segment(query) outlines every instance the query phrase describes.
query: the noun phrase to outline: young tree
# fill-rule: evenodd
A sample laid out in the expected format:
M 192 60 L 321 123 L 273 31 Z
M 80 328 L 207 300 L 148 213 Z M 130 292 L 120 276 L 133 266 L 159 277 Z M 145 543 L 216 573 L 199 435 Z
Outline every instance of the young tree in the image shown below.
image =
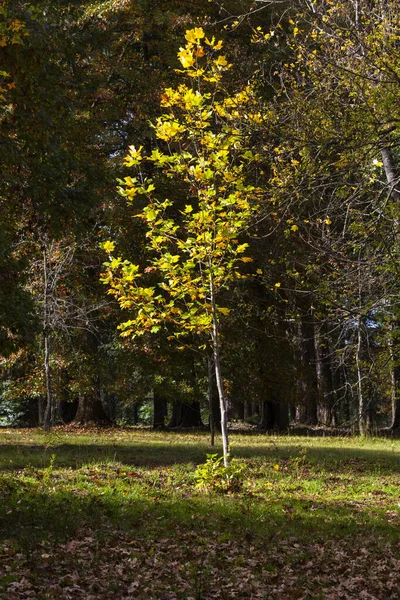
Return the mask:
M 148 156 L 143 156 L 142 149 L 131 146 L 125 164 L 139 169 L 137 175 L 121 181 L 120 193 L 131 203 L 136 196 L 144 196 L 148 203 L 136 214 L 146 225 L 147 266 L 143 269 L 127 260 L 110 256 L 102 281 L 109 287 L 109 292 L 117 298 L 122 309 L 129 311 L 129 319 L 120 325 L 123 336 L 136 336 L 147 332 L 156 333 L 164 326 L 170 328 L 171 339 L 196 334 L 211 342 L 220 405 L 224 463 L 228 464 L 227 404 L 221 368 L 220 333 L 220 317 L 229 313 L 229 309 L 218 302 L 219 292 L 241 276 L 239 265 L 252 260 L 244 255 L 248 244 L 238 240 L 245 232 L 259 203 L 260 189 L 249 183 L 249 177 L 256 166 L 258 158 L 249 148 L 249 137 L 253 128 L 263 121 L 253 89 L 249 86 L 230 97 L 223 88 L 222 74 L 231 67 L 225 56 L 218 54 L 223 42 L 207 38 L 201 27 L 186 31 L 186 45 L 177 54 L 190 85 L 182 83 L 175 89 L 167 88 L 162 95 L 161 104 L 169 112 L 159 117 L 154 126 L 160 146 Z M 175 201 L 158 197 L 155 184 L 145 174 L 155 168 L 163 171 L 164 176 L 184 183 L 187 203 L 180 211 Z M 102 247 L 111 255 L 116 245 L 109 240 Z M 140 283 L 146 275 L 150 282 Z

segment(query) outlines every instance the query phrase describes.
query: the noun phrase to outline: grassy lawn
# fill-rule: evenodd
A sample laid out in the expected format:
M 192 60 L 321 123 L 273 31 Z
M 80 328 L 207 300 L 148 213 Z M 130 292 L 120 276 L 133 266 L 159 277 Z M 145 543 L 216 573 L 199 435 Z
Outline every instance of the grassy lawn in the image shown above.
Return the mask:
M 195 469 L 212 450 L 206 434 L 160 433 L 136 430 L 70 431 L 60 428 L 47 435 L 38 430 L 0 430 L 0 598 L 5 600 L 54 599 L 232 599 L 264 599 L 367 600 L 400 599 L 400 440 L 242 435 L 231 435 L 232 455 L 246 467 L 240 485 L 224 492 L 196 488 Z

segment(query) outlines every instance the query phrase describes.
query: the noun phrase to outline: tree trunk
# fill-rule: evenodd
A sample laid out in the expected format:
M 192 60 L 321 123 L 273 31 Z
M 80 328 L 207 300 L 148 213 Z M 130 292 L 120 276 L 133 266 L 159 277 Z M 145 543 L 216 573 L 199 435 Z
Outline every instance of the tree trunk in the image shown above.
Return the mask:
M 302 398 L 301 398 L 299 403 L 296 404 L 295 409 L 295 423 L 298 424 L 304 424 L 307 420 L 307 416 L 306 407 L 305 403 L 302 402 Z M 301 388 L 303 383 L 304 382 L 300 382 Z M 300 395 L 303 396 L 303 394 Z
M 251 412 L 250 404 L 246 399 L 243 403 L 243 420 L 246 422 L 249 417 L 251 416 L 250 412 Z
M 210 437 L 210 443 L 213 448 L 215 441 L 215 422 L 213 404 L 213 364 L 212 359 L 209 355 L 207 358 L 208 376 L 208 395 L 209 415 Z
M 105 412 L 100 398 L 100 394 L 89 394 L 85 393 L 79 395 L 79 402 L 77 411 L 73 422 L 79 424 L 83 425 L 91 423 L 99 425 L 110 424 L 110 421 Z
M 28 401 L 28 408 L 26 418 L 26 423 L 28 427 L 36 427 L 40 425 L 38 417 L 39 417 L 38 410 L 38 404 L 36 398 L 29 398 Z
M 177 401 L 173 403 L 172 414 L 171 418 L 168 424 L 168 428 L 193 428 L 202 427 L 203 425 L 201 418 L 200 407 L 200 403 L 196 401 L 192 402 L 187 402 Z
M 47 249 L 45 245 L 43 247 L 43 273 L 44 277 L 43 310 L 43 324 L 44 346 L 44 365 L 45 375 L 46 397 L 46 402 L 43 421 L 43 427 L 46 432 L 50 431 L 52 416 L 52 405 L 53 401 L 51 375 L 50 359 L 51 353 L 50 320 L 49 308 L 50 286 L 49 279 Z
M 42 427 L 44 424 L 44 415 L 46 404 L 46 398 L 43 396 L 39 396 L 38 401 L 38 425 Z
M 221 430 L 223 449 L 223 459 L 225 467 L 227 467 L 229 463 L 229 450 L 228 427 L 227 402 L 224 390 L 220 361 L 219 332 L 219 325 L 216 304 L 213 278 L 210 272 L 210 294 L 212 313 L 212 336 L 213 353 L 215 373 L 220 405 L 221 419 Z
M 133 406 L 133 414 L 132 418 L 133 420 L 133 425 L 138 425 L 139 419 L 139 406 L 136 402 Z
M 266 400 L 261 402 L 261 408 L 260 419 L 257 427 L 265 431 L 271 430 L 275 427 L 276 423 L 276 406 L 274 402 Z
M 282 431 L 287 429 L 289 425 L 289 405 L 286 403 L 273 400 L 267 400 L 261 403 L 261 413 L 258 427 L 266 431 L 274 429 L 277 430 Z
M 303 314 L 299 328 L 299 337 L 300 369 L 298 387 L 298 399 L 296 407 L 296 423 L 317 424 L 317 386 L 315 364 L 316 363 L 315 352 L 313 318 L 310 310 L 308 314 Z
M 329 355 L 328 339 L 322 337 L 322 324 L 314 322 L 314 340 L 315 350 L 316 374 L 318 393 L 317 413 L 318 417 L 318 424 L 329 426 L 332 424 L 332 409 L 333 399 L 332 374 L 331 363 Z
M 62 422 L 62 423 L 67 424 L 73 421 L 76 415 L 78 407 L 78 401 L 79 400 L 75 399 L 71 401 L 62 399 L 57 404 L 57 409 L 58 415 Z
M 153 404 L 154 408 L 153 417 L 153 429 L 165 429 L 165 420 L 167 416 L 167 402 L 155 389 L 153 392 Z
M 392 331 L 389 335 L 389 350 L 391 357 L 391 385 L 392 415 L 390 428 L 393 429 L 400 427 L 400 401 L 399 392 L 400 368 L 398 364 L 398 358 L 393 350 L 394 346 Z M 397 202 L 400 200 L 399 179 L 397 166 L 392 151 L 388 146 L 381 150 L 382 160 L 389 189 L 389 194 Z M 396 227 L 398 229 L 399 223 L 397 220 Z
M 396 429 L 400 427 L 400 391 L 399 387 L 400 379 L 400 369 L 398 351 L 398 341 L 396 338 L 397 322 L 393 325 L 391 325 L 388 334 L 387 341 L 390 358 L 391 397 L 391 420 L 390 429 Z
M 392 151 L 390 147 L 386 147 L 381 150 L 382 161 L 389 189 L 389 195 L 397 202 L 400 198 L 400 191 L 398 188 L 399 183 L 399 179 L 397 167 Z
M 357 386 L 358 406 L 358 414 L 359 432 L 363 437 L 366 433 L 366 412 L 365 399 L 363 389 L 363 378 L 361 364 L 362 336 L 362 329 L 361 331 L 362 323 L 361 316 L 359 316 L 357 320 L 357 336 L 356 359 Z
M 391 422 L 390 429 L 396 429 L 400 427 L 400 401 L 399 388 L 400 374 L 400 370 L 399 366 L 393 366 L 391 370 L 391 380 L 392 386 L 391 395 Z

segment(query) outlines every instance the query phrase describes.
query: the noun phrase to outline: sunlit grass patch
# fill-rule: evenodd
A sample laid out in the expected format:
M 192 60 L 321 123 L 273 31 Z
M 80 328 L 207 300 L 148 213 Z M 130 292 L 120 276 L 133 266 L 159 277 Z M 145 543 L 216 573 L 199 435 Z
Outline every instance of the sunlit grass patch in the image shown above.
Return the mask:
M 274 596 L 278 573 L 291 565 L 294 570 L 312 560 L 324 565 L 323 557 L 316 559 L 317 545 L 333 559 L 335 545 L 357 562 L 353 540 L 364 540 L 369 558 L 376 551 L 383 561 L 396 561 L 399 555 L 400 497 L 399 441 L 277 436 L 232 436 L 232 453 L 244 467 L 239 486 L 196 487 L 195 470 L 212 451 L 206 433 L 184 434 L 155 433 L 131 429 L 122 431 L 68 433 L 61 430 L 49 436 L 37 431 L 9 431 L 0 433 L 0 525 L 3 559 L 8 567 L 0 576 L 0 593 L 12 589 L 12 582 L 28 569 L 23 564 L 39 563 L 42 555 L 52 557 L 43 559 L 55 578 L 68 569 L 72 541 L 77 540 L 77 548 L 97 547 L 90 564 L 93 571 L 108 561 L 122 560 L 126 568 L 126 582 L 112 579 L 105 592 L 101 587 L 91 592 L 82 570 L 81 584 L 87 595 L 128 594 L 129 584 L 138 598 L 166 597 L 167 583 L 174 580 L 167 573 L 166 548 L 186 546 L 186 552 L 177 551 L 176 565 L 177 581 L 189 581 L 189 588 L 182 587 L 179 598 L 214 597 L 218 571 L 232 563 L 236 569 L 230 580 L 226 573 L 219 579 L 229 591 L 229 585 L 238 585 L 239 573 L 253 572 L 240 597 L 262 598 L 262 580 L 270 582 L 270 598 Z M 129 582 L 129 560 L 153 572 L 154 585 L 147 588 L 149 572 L 136 582 Z M 49 596 L 41 594 L 41 569 L 35 580 L 28 578 L 40 598 L 68 597 L 66 592 L 53 590 Z M 146 551 L 158 557 L 166 584 L 156 574 L 158 561 L 150 564 Z M 323 579 L 328 590 L 333 585 L 328 570 Z M 294 588 L 306 585 L 299 572 Z M 73 584 L 66 578 L 61 589 L 67 589 Z M 310 597 L 318 598 L 316 582 Z M 284 564 L 280 560 L 275 548 L 280 548 Z M 391 549 L 385 556 L 383 546 Z M 301 550 L 293 552 L 296 544 Z

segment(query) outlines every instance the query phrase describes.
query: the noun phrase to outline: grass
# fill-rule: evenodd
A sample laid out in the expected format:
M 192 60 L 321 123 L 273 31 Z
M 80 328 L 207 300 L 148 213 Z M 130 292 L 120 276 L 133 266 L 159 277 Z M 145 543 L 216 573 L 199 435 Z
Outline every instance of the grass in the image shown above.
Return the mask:
M 232 438 L 232 454 L 246 466 L 241 486 L 225 493 L 196 489 L 194 471 L 212 449 L 205 433 L 184 434 L 112 429 L 101 432 L 56 430 L 48 435 L 38 430 L 0 430 L 0 597 L 6 600 L 63 598 L 208 599 L 214 598 L 315 599 L 400 598 L 400 440 L 347 438 L 321 438 L 235 434 Z

